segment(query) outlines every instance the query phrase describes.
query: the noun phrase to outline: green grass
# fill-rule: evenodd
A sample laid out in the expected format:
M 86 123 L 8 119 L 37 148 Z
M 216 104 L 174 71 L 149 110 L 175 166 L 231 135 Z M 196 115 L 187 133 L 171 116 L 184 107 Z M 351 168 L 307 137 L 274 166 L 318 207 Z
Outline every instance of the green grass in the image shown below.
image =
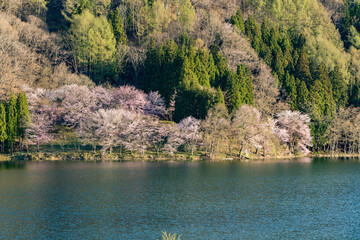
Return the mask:
M 7 154 L 0 154 L 0 162 L 9 161 L 10 160 L 10 156 Z

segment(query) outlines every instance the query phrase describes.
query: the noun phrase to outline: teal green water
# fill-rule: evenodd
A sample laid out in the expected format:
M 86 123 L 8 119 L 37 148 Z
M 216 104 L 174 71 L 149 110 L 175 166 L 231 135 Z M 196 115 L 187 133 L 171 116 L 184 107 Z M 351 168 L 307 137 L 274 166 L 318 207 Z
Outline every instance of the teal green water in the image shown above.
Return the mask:
M 182 234 L 182 239 L 360 239 L 360 164 L 357 160 L 331 159 L 303 159 L 299 160 L 268 162 L 188 162 L 184 163 L 174 162 L 153 163 L 149 162 L 92 163 L 80 162 L 0 163 L 0 239 L 159 239 L 162 231 Z

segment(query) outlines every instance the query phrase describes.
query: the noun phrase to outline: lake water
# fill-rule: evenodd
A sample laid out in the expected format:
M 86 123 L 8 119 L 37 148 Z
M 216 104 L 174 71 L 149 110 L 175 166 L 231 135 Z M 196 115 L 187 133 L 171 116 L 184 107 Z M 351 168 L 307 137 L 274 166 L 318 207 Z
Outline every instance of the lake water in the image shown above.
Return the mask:
M 160 163 L 148 162 L 110 162 L 100 163 L 78 162 L 38 162 L 0 163 L 0 239 L 160 239 L 162 231 L 181 234 L 183 239 L 360 239 L 360 164 L 358 160 L 334 159 L 302 159 L 287 161 L 265 162 L 164 162 Z

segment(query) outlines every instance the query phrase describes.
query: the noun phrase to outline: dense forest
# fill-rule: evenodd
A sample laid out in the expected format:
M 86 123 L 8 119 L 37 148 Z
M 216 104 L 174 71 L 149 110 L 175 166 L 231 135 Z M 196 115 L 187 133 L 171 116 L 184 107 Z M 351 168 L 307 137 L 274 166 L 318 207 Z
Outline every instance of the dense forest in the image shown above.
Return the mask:
M 171 155 L 177 152 L 197 152 L 209 157 L 220 155 L 247 157 L 252 155 L 273 156 L 319 152 L 360 154 L 360 22 L 360 2 L 353 0 L 180 0 L 0 0 L 0 95 L 3 102 L 0 106 L 0 139 L 3 151 L 13 152 L 14 147 L 21 151 L 27 145 L 60 144 L 71 142 L 78 149 L 90 145 L 95 152 L 99 146 L 104 154 L 115 149 L 124 152 L 144 154 L 147 150 Z

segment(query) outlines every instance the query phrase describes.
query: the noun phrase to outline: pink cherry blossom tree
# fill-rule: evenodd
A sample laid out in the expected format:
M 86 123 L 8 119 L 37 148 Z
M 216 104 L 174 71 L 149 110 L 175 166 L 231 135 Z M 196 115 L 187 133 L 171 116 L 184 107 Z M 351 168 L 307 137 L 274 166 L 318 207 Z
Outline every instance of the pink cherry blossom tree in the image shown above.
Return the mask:
M 114 107 L 118 107 L 130 110 L 137 112 L 144 112 L 149 104 L 149 99 L 148 101 L 147 96 L 143 91 L 139 90 L 132 86 L 122 86 L 112 91 L 113 97 L 113 105 Z
M 163 148 L 163 151 L 168 154 L 172 156 L 177 152 L 179 147 L 185 143 L 184 137 L 182 133 L 180 133 L 178 126 L 174 125 L 176 126 L 170 126 L 169 129 L 169 135 L 167 139 L 167 141 Z
M 178 125 L 178 127 L 183 137 L 185 142 L 189 147 L 191 151 L 191 155 L 193 155 L 194 150 L 198 144 L 198 143 L 200 139 L 200 120 L 194 118 L 190 116 L 182 120 Z
M 242 105 L 236 112 L 232 122 L 232 128 L 234 132 L 235 139 L 239 146 L 239 157 L 241 157 L 244 152 L 248 154 L 250 150 L 254 148 L 257 150 L 262 148 L 261 140 L 262 136 L 261 127 L 262 123 L 261 118 L 261 114 L 256 108 L 246 105 Z
M 53 91 L 53 96 L 56 98 L 52 100 L 57 102 L 59 107 L 62 109 L 63 115 L 64 124 L 72 128 L 75 128 L 82 124 L 82 122 L 85 118 L 89 117 L 92 112 L 92 110 L 96 105 L 95 99 L 93 94 L 88 87 L 84 86 L 72 85 L 68 85 L 63 87 L 58 90 Z
M 311 131 L 309 125 L 311 120 L 309 116 L 301 113 L 297 111 L 291 111 L 287 110 L 289 111 L 284 111 L 278 114 L 277 115 L 276 126 L 283 131 L 286 130 L 289 137 L 287 142 L 289 146 L 291 152 L 298 151 L 304 154 L 310 153 L 307 147 L 312 147 L 312 140 Z M 283 139 L 286 139 L 283 132 Z
M 146 106 L 145 113 L 147 114 L 154 115 L 158 116 L 162 118 L 166 118 L 168 114 L 167 111 L 165 103 L 165 101 L 158 92 L 151 92 L 147 95 L 148 105 Z
M 27 143 L 31 145 L 35 145 L 37 146 L 37 150 L 39 153 L 39 145 L 42 144 L 47 143 L 53 139 L 53 137 L 50 132 L 53 127 L 53 122 L 52 118 L 48 114 L 40 113 L 33 113 L 31 117 L 31 122 L 28 127 L 26 131 L 26 135 Z
M 110 108 L 113 100 L 113 96 L 110 90 L 107 89 L 101 86 L 95 86 L 91 91 L 92 97 L 94 98 L 93 100 L 94 102 L 92 110 L 94 111 L 98 110 L 102 108 L 106 109 Z

